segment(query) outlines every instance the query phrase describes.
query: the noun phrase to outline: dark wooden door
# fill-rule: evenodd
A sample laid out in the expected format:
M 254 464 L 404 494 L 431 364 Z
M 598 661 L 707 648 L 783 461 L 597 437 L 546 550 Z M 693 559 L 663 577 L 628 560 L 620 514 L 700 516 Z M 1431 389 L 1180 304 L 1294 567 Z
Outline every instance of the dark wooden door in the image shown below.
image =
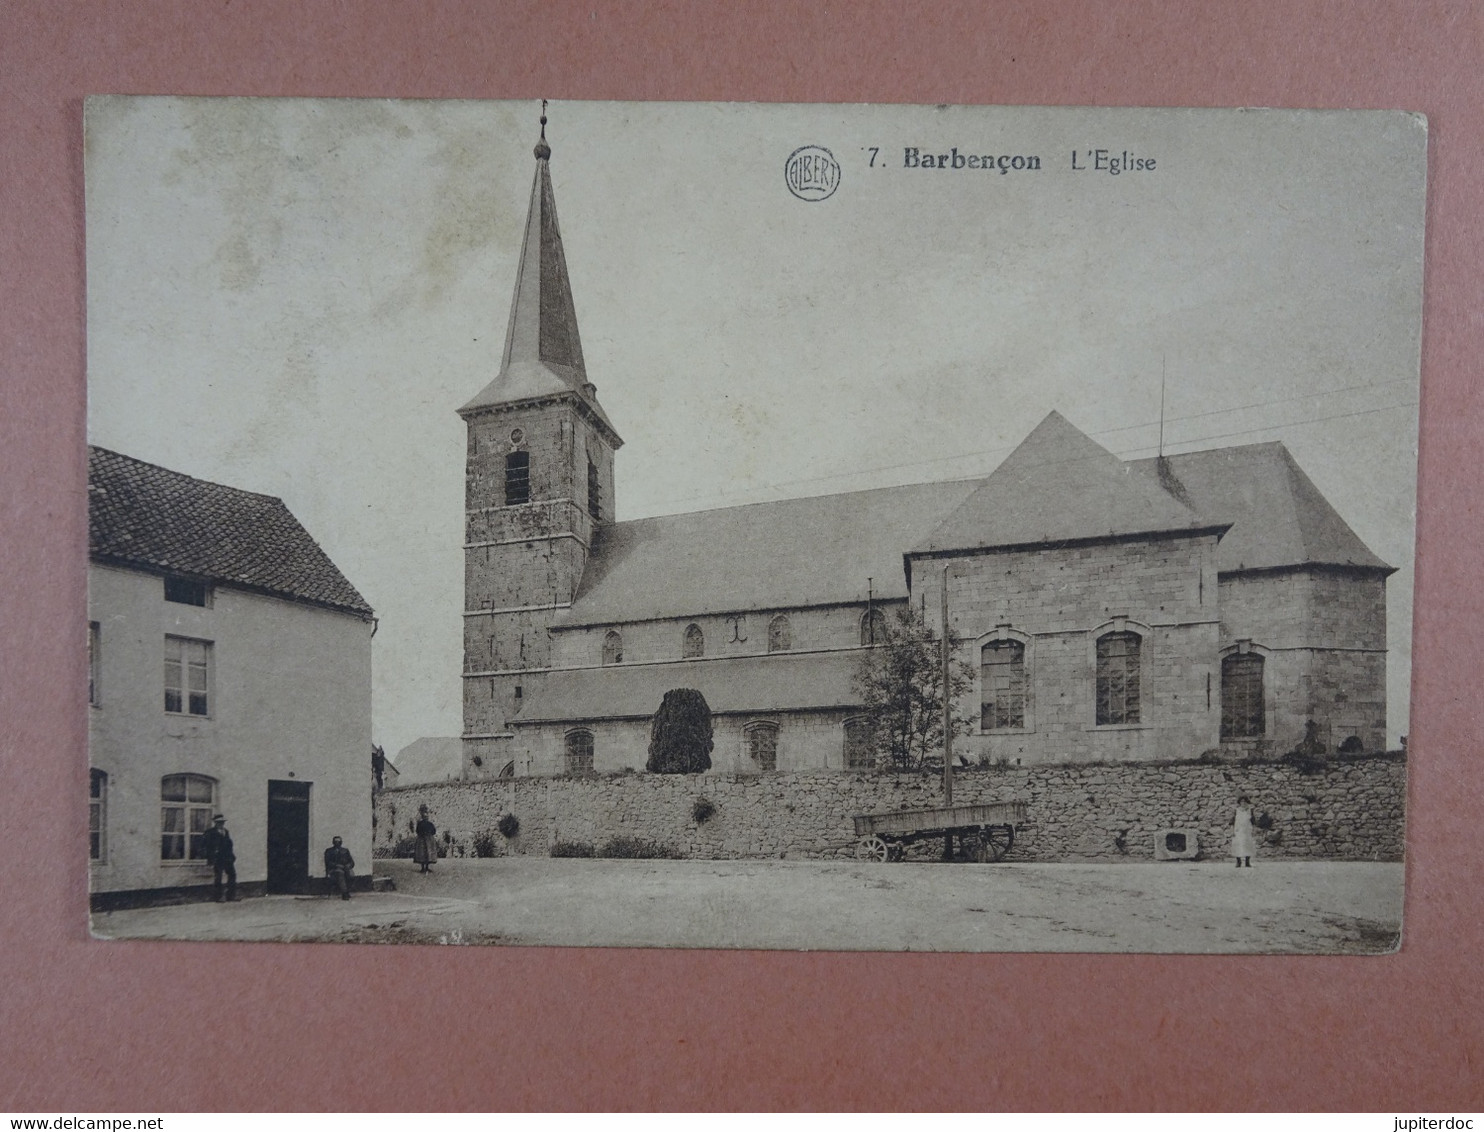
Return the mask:
M 307 885 L 309 873 L 309 811 L 310 783 L 284 780 L 268 780 L 267 836 L 267 890 L 272 893 L 289 893 L 302 891 Z

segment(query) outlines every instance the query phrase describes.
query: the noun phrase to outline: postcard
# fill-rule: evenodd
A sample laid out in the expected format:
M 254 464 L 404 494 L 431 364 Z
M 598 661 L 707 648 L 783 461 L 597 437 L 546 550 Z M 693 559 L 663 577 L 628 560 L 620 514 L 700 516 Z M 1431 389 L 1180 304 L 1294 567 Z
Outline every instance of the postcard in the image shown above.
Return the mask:
M 868 950 L 1384 954 L 1401 943 L 1427 125 L 1405 111 L 1346 111 L 97 97 L 86 103 L 89 445 L 89 863 L 93 934 L 105 938 Z

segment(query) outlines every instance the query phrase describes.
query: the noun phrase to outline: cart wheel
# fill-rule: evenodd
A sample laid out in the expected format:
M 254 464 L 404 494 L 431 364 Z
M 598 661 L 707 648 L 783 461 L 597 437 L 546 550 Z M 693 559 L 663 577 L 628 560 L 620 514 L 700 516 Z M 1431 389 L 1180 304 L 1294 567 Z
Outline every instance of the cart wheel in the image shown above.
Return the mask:
M 867 836 L 858 841 L 855 852 L 856 858 L 860 860 L 873 860 L 879 862 L 886 862 L 890 857 L 890 848 L 884 840 L 877 836 Z
M 986 863 L 992 859 L 989 844 L 982 835 L 970 834 L 962 837 L 963 851 L 966 859 L 975 863 Z
M 1002 860 L 1014 845 L 1014 827 L 1007 825 L 997 825 L 984 828 L 981 835 L 981 842 L 986 853 L 986 860 L 996 862 Z

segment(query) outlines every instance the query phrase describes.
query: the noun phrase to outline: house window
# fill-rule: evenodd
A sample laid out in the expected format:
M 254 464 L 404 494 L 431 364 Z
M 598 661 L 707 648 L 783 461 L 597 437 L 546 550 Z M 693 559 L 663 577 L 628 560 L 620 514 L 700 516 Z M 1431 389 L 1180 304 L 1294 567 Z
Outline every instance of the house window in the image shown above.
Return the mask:
M 695 624 L 691 624 L 685 629 L 683 641 L 683 657 L 688 658 L 702 657 L 704 653 L 704 635 L 700 627 Z
M 1124 631 L 1105 634 L 1096 641 L 1096 721 L 1097 725 L 1134 724 L 1140 723 L 1140 681 L 1141 637 L 1136 633 Z
M 843 725 L 845 763 L 848 770 L 866 770 L 873 769 L 876 763 L 876 752 L 874 738 L 874 732 L 869 719 L 862 717 L 857 717 L 845 721 Z
M 505 501 L 507 505 L 527 504 L 530 500 L 530 460 L 529 453 L 525 451 L 515 451 L 507 454 L 505 458 Z
M 768 628 L 768 652 L 786 651 L 792 648 L 791 622 L 786 615 L 780 614 L 771 619 Z
M 88 701 L 91 706 L 99 706 L 101 702 L 100 693 L 100 626 L 98 622 L 88 622 L 88 653 L 89 675 Z
M 981 649 L 981 729 L 985 731 L 1025 727 L 1025 688 L 1024 645 L 1019 641 L 1002 639 L 989 642 Z
M 881 610 L 873 608 L 863 614 L 860 625 L 860 645 L 869 646 L 885 643 L 887 634 L 886 618 Z
M 208 689 L 211 642 L 168 636 L 165 640 L 164 674 L 165 696 L 165 708 L 166 712 L 208 716 Z
M 106 860 L 107 790 L 108 774 L 97 769 L 90 769 L 89 805 L 89 860 L 100 862 Z
M 749 755 L 762 771 L 771 772 L 777 770 L 778 724 L 766 721 L 759 721 L 747 725 L 744 730 Z
M 603 645 L 602 662 L 605 665 L 620 664 L 623 660 L 623 644 L 621 634 L 615 630 L 609 630 L 605 636 Z
M 208 603 L 208 588 L 205 582 L 188 580 L 184 578 L 167 576 L 164 580 L 164 599 L 169 602 L 205 607 Z
M 598 468 L 590 458 L 587 464 L 587 506 L 590 517 L 595 521 L 601 520 L 601 488 Z
M 192 774 L 166 775 L 161 781 L 161 859 L 167 861 L 206 861 L 205 833 L 211 826 L 216 803 L 216 781 L 208 777 Z
M 594 738 L 592 732 L 587 730 L 575 730 L 567 733 L 565 737 L 565 772 L 570 775 L 592 775 L 594 768 Z
M 1259 654 L 1248 652 L 1231 654 L 1223 658 L 1221 670 L 1222 738 L 1254 738 L 1263 736 L 1265 731 L 1264 690 L 1264 658 Z

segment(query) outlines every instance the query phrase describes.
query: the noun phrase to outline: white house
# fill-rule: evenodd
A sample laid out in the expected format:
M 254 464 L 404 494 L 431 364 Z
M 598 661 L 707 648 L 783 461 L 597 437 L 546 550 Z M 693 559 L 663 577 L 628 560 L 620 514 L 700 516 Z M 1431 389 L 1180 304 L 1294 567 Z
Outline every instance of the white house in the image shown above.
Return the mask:
M 370 795 L 372 610 L 279 499 L 197 479 L 102 448 L 89 452 L 90 556 L 88 612 L 90 749 L 89 846 L 94 909 L 210 894 L 213 876 L 202 843 L 216 813 L 225 815 L 234 840 L 239 893 L 296 892 L 321 871 L 321 852 L 338 834 L 369 876 L 372 840 Z

